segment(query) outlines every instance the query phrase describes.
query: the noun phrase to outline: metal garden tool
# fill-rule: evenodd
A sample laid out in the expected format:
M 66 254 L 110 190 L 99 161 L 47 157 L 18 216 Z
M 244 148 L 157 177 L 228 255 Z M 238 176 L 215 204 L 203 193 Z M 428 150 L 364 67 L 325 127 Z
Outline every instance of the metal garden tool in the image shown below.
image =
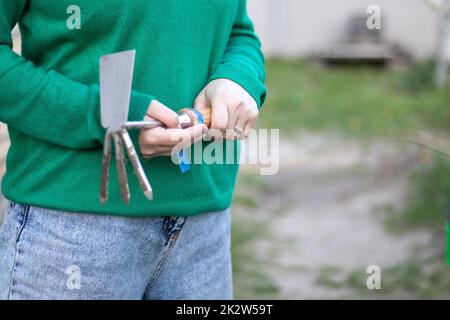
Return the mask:
M 123 148 L 125 147 L 143 193 L 149 200 L 153 200 L 153 191 L 138 157 L 136 150 L 126 129 L 148 129 L 165 126 L 157 120 L 134 122 L 127 122 L 129 110 L 135 57 L 135 50 L 103 56 L 100 59 L 101 117 L 102 125 L 107 131 L 104 144 L 100 193 L 100 203 L 105 203 L 108 198 L 108 183 L 113 142 L 114 144 L 116 164 L 120 185 L 121 197 L 127 205 L 130 200 L 130 195 Z M 211 120 L 211 113 L 210 109 L 199 111 L 192 109 L 183 109 L 178 112 L 180 127 L 184 129 L 203 122 L 209 127 Z M 180 168 L 184 172 L 189 170 L 189 165 L 182 158 Z M 183 158 L 183 151 L 178 154 Z
M 120 182 L 120 186 L 121 196 L 124 202 L 128 204 L 130 200 L 130 195 L 126 170 L 124 153 L 123 149 L 125 144 L 129 157 L 133 166 L 141 187 L 146 197 L 152 200 L 152 190 L 147 178 L 137 156 L 136 151 L 127 131 L 124 127 L 128 118 L 130 100 L 135 57 L 135 51 L 129 51 L 101 57 L 100 64 L 101 109 L 101 119 L 103 127 L 107 129 L 104 146 L 103 159 L 103 164 L 100 193 L 100 200 L 103 204 L 108 198 L 108 186 L 109 170 L 112 153 L 111 141 L 114 140 L 114 145 L 117 170 Z

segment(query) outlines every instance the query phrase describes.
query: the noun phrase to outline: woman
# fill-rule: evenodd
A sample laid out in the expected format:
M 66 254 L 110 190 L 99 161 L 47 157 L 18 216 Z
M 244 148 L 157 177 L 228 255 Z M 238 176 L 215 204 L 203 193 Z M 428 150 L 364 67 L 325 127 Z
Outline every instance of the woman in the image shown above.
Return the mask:
M 259 43 L 247 14 L 246 0 L 134 0 L 78 0 L 76 5 L 67 0 L 0 0 L 0 120 L 8 125 L 11 143 L 7 159 L 7 171 L 2 183 L 3 192 L 10 202 L 4 223 L 0 228 L 0 299 L 228 299 L 232 297 L 230 247 L 230 205 L 238 168 L 237 164 L 193 165 L 190 172 L 182 175 L 169 156 L 175 144 L 173 136 L 197 140 L 205 133 L 202 124 L 187 130 L 180 129 L 175 111 L 185 106 L 212 107 L 212 128 L 226 133 L 226 139 L 233 139 L 242 131 L 244 136 L 255 124 L 259 109 L 265 100 L 264 63 Z M 154 200 L 150 202 L 141 193 L 136 179 L 130 176 L 131 204 L 124 206 L 119 196 L 110 198 L 104 206 L 99 203 L 98 195 L 102 147 L 105 131 L 100 124 L 100 111 L 98 59 L 102 55 L 131 49 L 137 52 L 129 121 L 139 121 L 149 117 L 162 121 L 168 129 L 143 130 L 134 138 L 138 140 L 144 168 L 154 188 Z M 18 22 L 22 36 L 22 57 L 13 53 L 10 32 Z M 119 190 L 113 167 L 110 190 Z

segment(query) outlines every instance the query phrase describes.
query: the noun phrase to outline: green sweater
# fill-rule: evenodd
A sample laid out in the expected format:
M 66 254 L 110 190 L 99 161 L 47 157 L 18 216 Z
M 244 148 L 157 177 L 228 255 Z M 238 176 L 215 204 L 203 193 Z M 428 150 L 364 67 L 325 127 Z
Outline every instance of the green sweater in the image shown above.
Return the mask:
M 264 102 L 266 91 L 264 84 L 264 62 L 259 42 L 247 13 L 245 0 L 76 0 L 78 8 L 72 9 L 73 0 L 0 0 L 0 120 L 8 125 L 11 143 L 7 158 L 7 170 L 2 182 L 3 195 L 14 202 L 59 210 L 128 216 L 188 216 L 227 208 L 231 202 L 239 164 L 209 165 L 193 165 L 190 172 L 183 174 L 168 156 L 147 161 L 141 160 L 154 189 L 154 201 L 147 201 L 142 194 L 131 167 L 127 165 L 132 200 L 128 206 L 121 202 L 116 169 L 112 163 L 110 179 L 110 200 L 102 206 L 99 201 L 99 184 L 101 173 L 102 147 L 105 131 L 100 125 L 99 59 L 101 55 L 132 49 L 137 52 L 129 121 L 141 121 L 152 99 L 157 99 L 174 110 L 193 105 L 194 98 L 209 81 L 219 78 L 228 78 L 239 84 L 251 94 L 260 106 Z M 22 58 L 12 51 L 11 29 L 18 22 L 22 36 Z M 79 8 L 81 23 L 78 28 L 76 15 Z

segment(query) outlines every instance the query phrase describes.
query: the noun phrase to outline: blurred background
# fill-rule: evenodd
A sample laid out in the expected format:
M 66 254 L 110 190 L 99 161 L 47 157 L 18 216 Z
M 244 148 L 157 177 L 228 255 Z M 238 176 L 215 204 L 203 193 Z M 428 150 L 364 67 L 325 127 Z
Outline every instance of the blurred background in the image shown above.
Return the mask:
M 248 0 L 249 11 L 262 42 L 267 58 L 267 79 L 269 98 L 261 113 L 260 128 L 281 129 L 280 156 L 280 172 L 274 176 L 260 176 L 255 168 L 242 166 L 234 202 L 233 250 L 236 298 L 307 299 L 364 299 L 421 298 L 425 299 L 450 298 L 450 268 L 446 261 L 446 223 L 450 206 L 450 108 L 448 74 L 448 62 L 450 58 L 450 0 L 376 0 Z M 369 290 L 366 284 L 368 267 L 373 265 L 381 268 L 381 290 Z M 0 152 L 3 159 L 8 146 L 7 132 L 2 127 Z M 19 52 L 20 40 L 15 30 L 15 48 Z

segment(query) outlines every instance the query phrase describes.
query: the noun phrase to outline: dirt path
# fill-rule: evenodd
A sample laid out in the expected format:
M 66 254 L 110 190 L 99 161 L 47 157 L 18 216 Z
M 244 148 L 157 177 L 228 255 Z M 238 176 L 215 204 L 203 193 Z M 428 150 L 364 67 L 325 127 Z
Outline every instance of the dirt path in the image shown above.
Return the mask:
M 279 289 L 280 297 L 294 299 L 356 297 L 362 289 L 367 290 L 364 278 L 349 289 L 350 285 L 346 285 L 349 275 L 356 272 L 365 273 L 368 266 L 377 264 L 383 270 L 406 262 L 419 249 L 428 245 L 432 239 L 432 234 L 426 231 L 409 233 L 395 236 L 387 232 L 384 224 L 383 207 L 402 208 L 407 193 L 410 173 L 416 168 L 425 165 L 429 158 L 427 153 L 415 146 L 384 143 L 365 145 L 359 142 L 331 136 L 304 133 L 299 135 L 295 145 L 287 141 L 281 143 L 281 171 L 277 176 L 260 178 L 259 187 L 249 188 L 246 174 L 249 168 L 243 168 L 238 193 L 251 190 L 252 197 L 257 197 L 257 204 L 252 208 L 238 203 L 235 207 L 236 220 L 249 220 L 266 226 L 265 232 L 248 244 L 248 252 L 259 258 L 264 273 L 268 275 Z

